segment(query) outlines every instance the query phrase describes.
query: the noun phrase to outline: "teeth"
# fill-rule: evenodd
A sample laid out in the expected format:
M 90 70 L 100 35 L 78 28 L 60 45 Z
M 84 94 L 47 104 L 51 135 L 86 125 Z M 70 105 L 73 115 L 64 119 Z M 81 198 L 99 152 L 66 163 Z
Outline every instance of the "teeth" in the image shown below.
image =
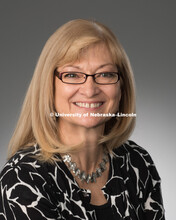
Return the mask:
M 77 106 L 87 108 L 96 108 L 102 105 L 102 103 L 84 103 L 80 102 L 82 103 L 76 103 Z

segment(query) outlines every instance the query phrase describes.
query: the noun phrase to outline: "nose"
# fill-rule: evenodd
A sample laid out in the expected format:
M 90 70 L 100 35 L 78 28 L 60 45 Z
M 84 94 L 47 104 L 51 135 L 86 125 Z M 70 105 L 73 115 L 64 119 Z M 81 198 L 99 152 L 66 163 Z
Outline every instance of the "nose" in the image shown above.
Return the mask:
M 98 84 L 93 80 L 95 79 L 91 76 L 88 76 L 86 82 L 82 84 L 81 83 L 80 90 L 79 89 L 80 93 L 89 98 L 97 95 L 100 93 L 100 89 Z

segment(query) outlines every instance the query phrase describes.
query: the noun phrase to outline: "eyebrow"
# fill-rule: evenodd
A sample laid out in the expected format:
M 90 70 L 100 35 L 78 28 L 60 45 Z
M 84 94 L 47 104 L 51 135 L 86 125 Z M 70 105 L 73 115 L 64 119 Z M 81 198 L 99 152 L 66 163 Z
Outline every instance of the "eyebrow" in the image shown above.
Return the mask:
M 111 63 L 108 63 L 100 65 L 98 68 L 95 69 L 97 70 L 102 68 L 106 66 L 110 66 L 108 65 L 113 66 L 115 66 L 115 64 Z M 67 65 L 62 68 L 70 67 L 78 69 L 81 69 L 81 67 L 74 65 Z
M 96 69 L 100 69 L 106 66 L 110 66 L 108 65 L 113 66 L 114 66 L 116 65 L 112 63 L 108 63 L 106 64 L 101 65 Z

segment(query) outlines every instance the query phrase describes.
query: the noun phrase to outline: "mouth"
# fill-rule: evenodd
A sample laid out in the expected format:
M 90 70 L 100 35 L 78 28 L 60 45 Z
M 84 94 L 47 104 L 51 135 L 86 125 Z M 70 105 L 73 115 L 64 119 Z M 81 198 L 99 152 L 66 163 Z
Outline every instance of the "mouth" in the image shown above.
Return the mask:
M 79 107 L 84 108 L 88 108 L 93 109 L 98 108 L 103 105 L 103 102 L 96 102 L 92 103 L 82 102 L 75 102 L 74 104 Z

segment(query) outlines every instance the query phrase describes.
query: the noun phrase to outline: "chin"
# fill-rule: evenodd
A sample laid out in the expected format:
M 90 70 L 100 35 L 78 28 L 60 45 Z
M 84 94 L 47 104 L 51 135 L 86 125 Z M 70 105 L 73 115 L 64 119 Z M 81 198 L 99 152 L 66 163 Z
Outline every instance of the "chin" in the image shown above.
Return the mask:
M 94 128 L 104 125 L 106 121 L 107 121 L 109 120 L 105 118 L 101 119 L 103 118 L 99 119 L 101 118 L 94 119 L 96 118 L 81 118 L 79 122 L 75 123 L 76 124 L 79 126 L 89 129 L 90 128 Z

